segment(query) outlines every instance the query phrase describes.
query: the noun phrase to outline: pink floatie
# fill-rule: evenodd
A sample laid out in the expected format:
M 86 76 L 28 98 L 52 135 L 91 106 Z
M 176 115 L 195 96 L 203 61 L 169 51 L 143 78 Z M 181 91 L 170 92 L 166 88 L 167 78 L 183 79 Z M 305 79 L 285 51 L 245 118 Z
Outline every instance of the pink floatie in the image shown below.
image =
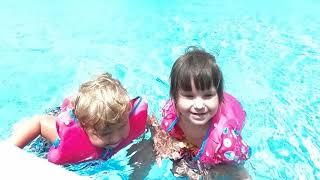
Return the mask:
M 146 127 L 147 113 L 147 103 L 142 100 L 141 97 L 138 97 L 130 101 L 133 108 L 130 114 L 129 122 L 130 126 L 130 131 L 128 137 L 116 147 L 113 149 L 106 149 L 93 146 L 84 130 L 80 126 L 76 119 L 72 113 L 72 108 L 69 100 L 66 98 L 61 107 L 61 112 L 57 118 L 56 125 L 59 137 L 57 141 L 53 145 L 50 149 L 47 155 L 48 161 L 53 163 L 62 165 L 64 164 L 77 163 L 90 160 L 103 159 L 105 160 L 109 158 L 114 154 L 130 143 L 135 139 L 145 132 Z
M 208 129 L 206 136 L 203 142 L 196 155 L 195 160 L 199 160 L 204 163 L 209 164 L 218 164 L 224 162 L 240 162 L 248 158 L 249 154 L 249 148 L 242 140 L 240 134 L 244 125 L 245 118 L 246 114 L 241 105 L 235 98 L 228 93 L 224 92 L 224 100 L 219 106 L 219 108 L 216 114 L 213 118 L 211 122 L 212 123 L 210 129 Z M 171 98 L 162 109 L 162 120 L 161 127 L 166 131 L 172 136 L 178 139 L 183 139 L 183 132 L 179 131 L 179 129 L 175 128 L 177 121 L 178 121 L 176 113 L 175 105 L 173 100 Z M 223 146 L 223 138 L 227 138 L 234 141 L 233 146 L 227 148 Z

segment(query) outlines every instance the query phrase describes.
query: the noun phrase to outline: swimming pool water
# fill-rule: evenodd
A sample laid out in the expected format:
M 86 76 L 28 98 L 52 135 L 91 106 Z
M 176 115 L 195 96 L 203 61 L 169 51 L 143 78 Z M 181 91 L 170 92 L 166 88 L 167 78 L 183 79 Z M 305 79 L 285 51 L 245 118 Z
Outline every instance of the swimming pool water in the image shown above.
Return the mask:
M 169 87 L 168 80 L 170 69 L 175 59 L 190 45 L 198 45 L 215 54 L 224 74 L 226 91 L 230 92 L 240 100 L 247 113 L 246 125 L 243 131 L 243 137 L 253 149 L 252 158 L 244 165 L 254 179 L 320 179 L 320 148 L 319 144 L 320 108 L 320 17 L 318 12 L 320 2 L 313 0 L 290 0 L 261 2 L 252 0 L 226 1 L 173 1 L 166 0 L 157 2 L 144 0 L 137 2 L 125 0 L 105 2 L 101 0 L 87 1 L 28 1 L 20 2 L 16 1 L 1 1 L 0 14 L 1 27 L 0 32 L 0 141 L 7 138 L 14 123 L 24 117 L 43 112 L 48 108 L 59 105 L 63 97 L 74 91 L 81 82 L 100 72 L 107 71 L 120 79 L 132 97 L 142 95 L 149 101 L 149 114 L 155 114 L 159 119 L 161 103 L 168 98 Z M 106 162 L 88 163 L 65 167 L 81 175 L 89 176 L 95 179 L 127 179 L 134 173 L 127 156 L 128 147 Z M 152 163 L 145 179 L 174 178 L 170 171 L 171 163 L 165 159 L 161 168 Z

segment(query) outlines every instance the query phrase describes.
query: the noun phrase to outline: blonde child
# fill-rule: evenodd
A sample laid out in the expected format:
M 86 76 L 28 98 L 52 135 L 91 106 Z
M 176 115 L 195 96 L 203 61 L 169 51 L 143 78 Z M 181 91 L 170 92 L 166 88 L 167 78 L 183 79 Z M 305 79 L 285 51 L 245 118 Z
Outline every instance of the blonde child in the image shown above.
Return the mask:
M 174 164 L 183 161 L 188 162 L 188 167 L 194 166 L 211 167 L 220 164 L 240 164 L 249 158 L 249 147 L 242 139 L 240 134 L 244 124 L 245 114 L 239 102 L 231 95 L 223 91 L 223 77 L 219 67 L 215 61 L 215 57 L 203 50 L 194 47 L 190 47 L 185 54 L 179 57 L 173 65 L 170 76 L 171 83 L 170 90 L 171 99 L 167 101 L 162 110 L 162 118 L 161 127 L 166 133 L 159 131 L 155 134 L 155 148 L 159 156 L 168 157 L 174 159 Z M 171 140 L 165 137 L 167 132 L 173 139 Z M 166 139 L 164 143 L 163 139 Z
M 119 81 L 113 78 L 110 74 L 106 73 L 99 76 L 95 79 L 82 84 L 74 98 L 66 98 L 60 107 L 61 111 L 58 116 L 48 115 L 37 115 L 18 125 L 9 140 L 21 149 L 29 143 L 39 135 L 40 135 L 52 142 L 53 144 L 48 153 L 47 157 L 49 161 L 58 164 L 66 164 L 98 159 L 108 159 L 115 153 L 139 136 L 145 132 L 147 116 L 147 104 L 139 97 L 130 101 L 128 94 Z

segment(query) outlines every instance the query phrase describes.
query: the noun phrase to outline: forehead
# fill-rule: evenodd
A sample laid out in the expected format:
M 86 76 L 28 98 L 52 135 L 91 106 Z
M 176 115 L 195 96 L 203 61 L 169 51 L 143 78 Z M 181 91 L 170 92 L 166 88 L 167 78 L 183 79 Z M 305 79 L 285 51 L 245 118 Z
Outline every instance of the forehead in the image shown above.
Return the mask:
M 108 126 L 107 127 L 102 133 L 103 134 L 109 134 L 119 130 L 119 128 L 128 124 L 128 121 L 127 120 L 123 120 L 123 121 L 118 122 L 120 123 L 112 124 Z
M 188 82 L 186 81 L 179 83 L 178 87 L 178 91 L 216 91 L 216 87 L 214 85 L 212 81 L 202 81 L 194 78 L 190 78 Z
M 178 94 L 187 94 L 202 93 L 215 93 L 217 92 L 216 88 L 212 86 L 211 88 L 202 90 L 203 89 L 196 89 L 193 85 L 192 89 L 188 90 L 186 90 L 180 89 L 178 92 Z
M 204 71 L 194 72 L 180 72 L 179 77 L 176 77 L 176 86 L 177 90 L 191 91 L 192 89 L 203 90 L 211 89 L 214 85 L 215 87 L 215 82 L 214 84 L 215 79 L 212 73 L 208 71 L 202 70 Z

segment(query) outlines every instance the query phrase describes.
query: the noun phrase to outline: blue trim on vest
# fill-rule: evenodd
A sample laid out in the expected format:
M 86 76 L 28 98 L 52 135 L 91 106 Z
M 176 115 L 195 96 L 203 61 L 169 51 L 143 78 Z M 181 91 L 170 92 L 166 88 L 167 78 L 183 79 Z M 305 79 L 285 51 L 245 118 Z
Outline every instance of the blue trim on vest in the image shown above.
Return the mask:
M 78 120 L 74 112 L 74 109 L 70 109 L 69 111 L 68 109 L 68 113 L 71 118 L 74 122 L 78 123 Z
M 248 146 L 248 157 L 249 159 L 252 155 L 252 150 L 250 146 Z
M 204 152 L 205 147 L 209 136 L 209 133 L 211 129 L 212 124 L 210 120 L 210 125 L 206 132 L 205 137 L 203 141 L 200 149 L 197 154 L 194 158 L 194 160 L 199 160 L 199 159 L 202 155 Z
M 178 118 L 177 116 L 174 120 L 173 122 L 172 120 L 172 122 L 168 128 L 167 127 L 167 132 L 170 132 L 176 124 L 178 122 Z
M 60 142 L 60 138 L 58 136 L 53 143 L 54 144 L 52 144 L 54 148 L 57 148 L 59 146 Z
M 102 159 L 106 159 L 110 157 L 111 157 L 113 151 L 112 147 L 111 149 L 103 148 L 103 152 L 101 154 L 100 158 Z
M 133 100 L 138 99 L 138 102 L 134 103 L 134 107 L 133 108 L 129 114 L 129 117 L 133 116 L 132 115 L 136 110 L 139 106 L 142 100 L 143 99 L 139 96 L 137 97 Z
M 201 157 L 204 152 L 205 147 L 210 133 L 209 133 L 211 129 L 212 124 L 210 120 L 209 124 L 210 122 L 210 125 L 206 132 L 205 136 L 200 149 L 197 154 L 197 155 L 192 159 L 197 160 Z M 170 132 L 174 127 L 178 121 L 178 117 L 177 116 L 167 129 L 167 132 Z

